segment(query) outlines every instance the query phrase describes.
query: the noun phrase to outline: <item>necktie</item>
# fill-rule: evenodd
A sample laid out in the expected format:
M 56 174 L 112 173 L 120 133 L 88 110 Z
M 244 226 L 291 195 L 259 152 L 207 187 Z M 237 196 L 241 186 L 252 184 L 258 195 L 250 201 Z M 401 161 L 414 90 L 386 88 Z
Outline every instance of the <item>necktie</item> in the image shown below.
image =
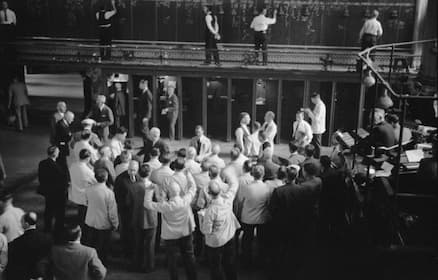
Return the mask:
M 201 147 L 201 141 L 199 138 L 197 141 L 197 147 L 196 152 L 197 150 L 197 155 L 201 154 L 200 153 Z
M 3 10 L 4 12 L 5 17 L 4 18 L 5 22 L 8 22 L 7 10 L 5 9 Z

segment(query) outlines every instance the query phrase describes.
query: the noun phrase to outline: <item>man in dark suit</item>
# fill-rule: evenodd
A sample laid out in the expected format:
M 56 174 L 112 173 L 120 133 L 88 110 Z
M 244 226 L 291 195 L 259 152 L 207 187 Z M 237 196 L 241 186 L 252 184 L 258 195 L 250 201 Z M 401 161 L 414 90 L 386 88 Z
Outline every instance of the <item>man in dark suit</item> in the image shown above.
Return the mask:
M 47 150 L 48 158 L 39 162 L 38 173 L 39 182 L 38 193 L 44 196 L 45 198 L 44 224 L 46 232 L 52 232 L 52 223 L 54 217 L 55 219 L 55 231 L 59 233 L 61 231 L 64 224 L 66 199 L 67 195 L 68 181 L 68 176 L 66 172 L 56 161 L 59 155 L 59 148 L 55 146 L 50 146 Z
M 9 245 L 8 258 L 8 262 L 5 273 L 7 279 L 21 280 L 35 279 L 41 277 L 46 277 L 48 274 L 49 257 L 52 244 L 51 238 L 45 234 L 36 229 L 37 215 L 33 212 L 29 212 L 22 216 L 21 222 L 25 233 L 12 241 Z
M 169 81 L 167 87 L 167 92 L 166 107 L 162 110 L 162 114 L 166 114 L 169 122 L 169 137 L 170 141 L 176 140 L 175 139 L 175 127 L 178 116 L 179 110 L 179 102 L 178 97 L 174 94 L 176 86 L 176 82 L 174 81 Z
M 64 116 L 64 118 L 57 122 L 55 128 L 55 144 L 59 149 L 59 155 L 57 161 L 61 167 L 67 170 L 67 157 L 70 153 L 69 147 L 69 143 L 72 138 L 72 134 L 70 126 L 74 119 L 74 115 L 71 111 L 67 111 Z
M 390 124 L 385 121 L 385 110 L 378 108 L 374 108 L 374 126 L 369 136 L 370 144 L 371 146 L 376 148 L 381 147 L 390 147 L 396 145 L 395 133 L 393 128 Z
M 53 274 L 56 279 L 69 280 L 103 280 L 108 272 L 98 257 L 96 250 L 93 248 L 80 244 L 81 232 L 81 228 L 77 225 L 74 226 L 69 226 L 65 231 L 65 237 L 66 241 L 65 244 L 57 245 L 52 248 L 52 257 L 51 255 L 53 270 Z
M 129 201 L 141 186 L 141 181 L 138 175 L 139 165 L 137 161 L 133 160 L 129 162 L 128 170 L 120 174 L 116 179 L 114 189 L 115 198 L 117 203 L 120 220 L 120 233 L 125 255 L 127 257 L 132 257 L 134 248 L 133 247 L 134 244 L 132 236 L 132 226 L 134 222 L 139 217 L 133 217 L 132 215 L 136 206 L 129 204 L 133 201 Z M 140 199 L 144 199 L 144 195 L 143 197 Z
M 273 151 L 271 147 L 270 147 L 263 150 L 263 155 L 261 159 L 259 160 L 259 164 L 263 165 L 265 171 L 265 175 L 264 176 L 263 181 L 276 179 L 275 178 L 277 177 L 277 173 L 280 166 L 272 161 L 273 155 Z
M 138 108 L 137 106 L 138 112 L 138 116 L 137 118 L 141 128 L 144 135 L 148 135 L 149 133 L 149 123 L 151 118 L 152 112 L 152 103 L 153 101 L 152 94 L 148 87 L 148 80 L 144 79 L 142 79 L 139 83 L 140 95 L 139 93 L 138 102 Z
M 168 144 L 161 139 L 160 136 L 160 129 L 156 127 L 152 127 L 150 131 L 149 137 L 145 137 L 143 140 L 144 144 L 142 151 L 141 151 L 136 155 L 144 155 L 143 163 L 144 162 L 148 162 L 151 158 L 150 154 L 153 148 L 155 148 L 159 149 L 161 157 L 165 154 L 169 153 L 170 150 Z
M 96 99 L 96 105 L 92 109 L 87 117 L 92 119 L 96 121 L 95 127 L 96 127 L 98 135 L 103 142 L 106 143 L 108 142 L 109 134 L 109 127 L 114 124 L 114 116 L 112 111 L 105 103 L 107 98 L 103 95 L 98 95 Z

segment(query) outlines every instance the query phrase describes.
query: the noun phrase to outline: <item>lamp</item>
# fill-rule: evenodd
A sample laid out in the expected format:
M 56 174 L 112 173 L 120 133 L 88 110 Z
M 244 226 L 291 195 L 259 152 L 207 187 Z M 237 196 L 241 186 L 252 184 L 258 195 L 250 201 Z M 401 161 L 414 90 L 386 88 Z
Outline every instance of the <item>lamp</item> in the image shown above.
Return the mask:
M 386 110 L 393 106 L 394 104 L 392 100 L 388 94 L 386 87 L 378 98 L 376 103 L 376 107 L 379 108 Z
M 376 80 L 372 74 L 370 69 L 366 69 L 368 70 L 365 70 L 364 77 L 362 81 L 363 84 L 368 88 L 374 86 L 376 82 Z

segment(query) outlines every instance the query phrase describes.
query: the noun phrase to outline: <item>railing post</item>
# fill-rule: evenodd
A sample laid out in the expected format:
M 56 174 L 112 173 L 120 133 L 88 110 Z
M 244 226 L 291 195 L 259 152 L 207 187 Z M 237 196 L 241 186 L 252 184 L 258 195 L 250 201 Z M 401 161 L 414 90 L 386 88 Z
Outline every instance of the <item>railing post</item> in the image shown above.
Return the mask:
M 392 67 L 393 62 L 393 58 L 395 46 L 393 45 L 392 44 L 391 51 L 390 60 L 389 67 L 388 82 L 390 85 L 391 81 L 391 77 L 393 66 Z
M 400 173 L 400 162 L 402 150 L 403 137 L 403 133 L 406 115 L 406 103 L 407 105 L 406 99 L 402 97 L 402 115 L 400 121 L 399 144 L 398 142 L 398 144 L 396 160 L 395 171 L 395 185 L 394 183 L 395 190 L 394 190 L 396 195 L 397 194 L 399 189 Z

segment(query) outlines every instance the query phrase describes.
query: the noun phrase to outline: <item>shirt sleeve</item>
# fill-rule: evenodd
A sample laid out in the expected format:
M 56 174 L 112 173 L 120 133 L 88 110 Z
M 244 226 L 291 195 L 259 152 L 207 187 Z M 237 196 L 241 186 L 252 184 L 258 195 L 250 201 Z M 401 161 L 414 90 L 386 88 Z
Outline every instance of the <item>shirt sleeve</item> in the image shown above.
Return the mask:
M 92 278 L 98 280 L 102 280 L 105 278 L 107 271 L 105 267 L 97 255 L 97 253 L 95 249 L 94 248 L 90 260 L 88 264 L 89 270 L 90 275 L 91 273 Z
M 109 219 L 111 223 L 114 228 L 118 228 L 119 224 L 118 216 L 117 205 L 115 199 L 114 193 L 111 191 L 109 196 L 108 203 L 108 207 Z
M 203 234 L 206 235 L 211 234 L 213 231 L 214 218 L 214 214 L 212 210 L 211 209 L 207 209 L 204 217 L 203 222 L 200 229 Z
M 212 21 L 212 16 L 210 15 L 206 15 L 205 18 L 205 20 L 207 27 L 212 34 L 215 34 L 215 31 L 211 23 Z
M 276 23 L 276 18 L 265 18 L 266 22 L 266 24 L 271 25 Z
M 378 26 L 377 31 L 377 36 L 382 36 L 383 34 L 383 29 L 380 22 L 377 22 Z

